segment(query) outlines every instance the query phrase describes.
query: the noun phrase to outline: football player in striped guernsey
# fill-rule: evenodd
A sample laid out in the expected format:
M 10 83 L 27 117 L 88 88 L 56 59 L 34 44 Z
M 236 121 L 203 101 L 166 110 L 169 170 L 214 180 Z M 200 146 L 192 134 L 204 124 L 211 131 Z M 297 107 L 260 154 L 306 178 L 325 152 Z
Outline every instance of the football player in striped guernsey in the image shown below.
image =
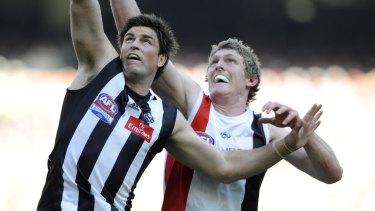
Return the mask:
M 208 60 L 207 78 L 209 94 L 205 94 L 201 87 L 185 73 L 179 72 L 170 60 L 164 71 L 152 86 L 153 90 L 164 100 L 174 103 L 189 122 L 195 131 L 201 136 L 202 140 L 212 145 L 219 150 L 229 152 L 252 149 L 258 153 L 253 154 L 252 165 L 256 166 L 247 178 L 227 183 L 223 183 L 212 178 L 205 172 L 193 169 L 176 160 L 172 153 L 167 155 L 165 173 L 165 190 L 162 210 L 189 211 L 223 210 L 228 211 L 254 211 L 258 209 L 259 190 L 266 170 L 279 161 L 271 158 L 271 154 L 276 153 L 297 168 L 320 181 L 330 184 L 339 181 L 342 176 L 342 169 L 333 151 L 323 139 L 314 133 L 305 145 L 290 145 L 285 138 L 289 136 L 289 130 L 284 127 L 294 128 L 299 117 L 298 112 L 287 106 L 274 102 L 269 102 L 264 105 L 263 110 L 268 113 L 274 110 L 275 118 L 262 118 L 251 109 L 250 104 L 259 89 L 260 77 L 260 64 L 257 57 L 251 48 L 238 39 L 228 39 L 213 46 Z M 141 13 L 135 0 L 111 0 L 115 21 L 119 31 L 126 20 Z M 278 152 L 277 145 L 283 145 L 291 155 L 284 155 Z M 276 148 L 274 152 L 263 150 L 272 146 Z

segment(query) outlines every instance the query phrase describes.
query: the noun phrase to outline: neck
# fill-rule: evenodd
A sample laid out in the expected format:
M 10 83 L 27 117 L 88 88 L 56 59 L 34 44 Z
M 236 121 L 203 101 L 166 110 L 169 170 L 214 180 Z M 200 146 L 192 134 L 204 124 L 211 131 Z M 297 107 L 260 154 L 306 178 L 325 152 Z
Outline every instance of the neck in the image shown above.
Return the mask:
M 129 80 L 126 80 L 126 86 L 127 86 L 132 90 L 139 95 L 144 96 L 146 96 L 150 91 L 150 86 L 144 85 L 143 84 L 139 82 L 135 82 L 135 83 Z
M 125 73 L 124 72 L 126 85 L 136 93 L 142 96 L 143 96 L 147 95 L 150 91 L 151 85 L 153 81 L 154 75 L 145 76 L 145 75 L 130 73 Z
M 229 116 L 236 116 L 241 114 L 244 113 L 247 106 L 246 103 L 246 98 L 245 101 L 243 99 L 239 98 L 228 97 L 228 98 L 221 96 L 222 97 L 218 97 L 211 95 L 211 100 L 214 107 L 216 111 L 224 115 Z

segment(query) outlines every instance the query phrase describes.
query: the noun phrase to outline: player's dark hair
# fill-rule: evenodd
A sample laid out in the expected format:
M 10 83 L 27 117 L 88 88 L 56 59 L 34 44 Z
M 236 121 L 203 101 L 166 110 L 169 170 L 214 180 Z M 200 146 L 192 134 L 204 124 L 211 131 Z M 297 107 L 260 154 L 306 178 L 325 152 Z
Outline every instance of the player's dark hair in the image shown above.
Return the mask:
M 155 78 L 156 78 L 161 74 L 169 59 L 177 53 L 179 46 L 172 30 L 168 23 L 160 17 L 158 17 L 153 14 L 142 14 L 129 19 L 123 29 L 120 33 L 118 37 L 118 42 L 120 49 L 125 35 L 129 30 L 133 27 L 141 26 L 150 28 L 155 31 L 158 39 L 159 45 L 159 54 L 163 54 L 167 56 L 167 59 L 165 63 L 162 67 L 158 68 Z

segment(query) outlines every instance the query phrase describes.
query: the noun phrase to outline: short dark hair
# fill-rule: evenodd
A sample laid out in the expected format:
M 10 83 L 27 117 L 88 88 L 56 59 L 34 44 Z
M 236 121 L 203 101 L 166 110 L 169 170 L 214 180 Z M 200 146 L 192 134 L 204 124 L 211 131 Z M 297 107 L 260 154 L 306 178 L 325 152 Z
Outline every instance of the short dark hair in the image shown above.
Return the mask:
M 129 19 L 124 27 L 120 33 L 118 37 L 118 44 L 121 50 L 121 47 L 125 34 L 133 27 L 141 26 L 150 28 L 155 31 L 158 39 L 159 45 L 159 54 L 164 54 L 167 56 L 167 60 L 165 64 L 161 67 L 158 70 L 155 77 L 156 79 L 161 73 L 170 58 L 174 56 L 177 53 L 179 46 L 172 30 L 168 23 L 163 19 L 152 14 L 142 14 L 137 16 L 136 16 Z

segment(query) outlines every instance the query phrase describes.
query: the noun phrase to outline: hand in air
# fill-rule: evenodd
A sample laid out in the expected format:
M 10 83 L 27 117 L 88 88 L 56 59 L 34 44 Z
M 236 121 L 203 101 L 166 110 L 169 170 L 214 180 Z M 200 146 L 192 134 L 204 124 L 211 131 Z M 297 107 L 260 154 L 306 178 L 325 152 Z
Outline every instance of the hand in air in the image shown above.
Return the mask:
M 274 113 L 274 117 L 264 117 L 259 119 L 259 122 L 264 123 L 268 123 L 273 125 L 277 127 L 288 127 L 292 128 L 296 126 L 298 124 L 302 124 L 302 121 L 297 111 L 292 108 L 282 104 L 275 102 L 268 102 L 262 107 L 262 112 L 266 112 L 268 115 L 272 110 Z
M 321 121 L 319 120 L 323 112 L 321 109 L 323 105 L 320 105 L 314 104 L 307 113 L 306 113 L 301 122 L 297 123 L 292 129 L 290 133 L 285 137 L 285 141 L 286 145 L 295 150 L 305 145 L 313 134 L 317 127 L 320 125 Z

